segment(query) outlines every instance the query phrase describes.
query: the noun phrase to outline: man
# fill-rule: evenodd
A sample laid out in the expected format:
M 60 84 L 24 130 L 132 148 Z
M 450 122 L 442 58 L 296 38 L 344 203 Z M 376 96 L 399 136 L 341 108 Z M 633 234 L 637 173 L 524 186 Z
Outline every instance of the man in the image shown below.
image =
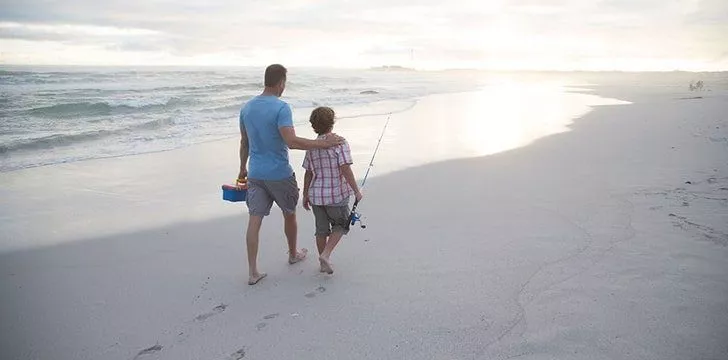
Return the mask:
M 304 150 L 326 148 L 340 144 L 344 141 L 337 136 L 314 140 L 297 137 L 294 129 L 291 109 L 287 103 L 279 99 L 285 89 L 287 73 L 287 69 L 281 65 L 275 64 L 266 68 L 264 79 L 265 88 L 261 94 L 248 101 L 242 109 L 240 115 L 241 142 L 240 147 L 240 170 L 238 178 L 248 180 L 247 204 L 249 211 L 249 220 L 246 237 L 249 271 L 249 285 L 256 285 L 267 274 L 258 271 L 257 262 L 260 229 L 264 217 L 269 214 L 274 201 L 282 211 L 284 218 L 284 231 L 287 239 L 289 251 L 289 264 L 294 264 L 306 258 L 307 249 L 297 250 L 297 232 L 296 209 L 299 197 L 297 182 L 292 168 L 289 162 L 288 148 Z M 250 161 L 249 172 L 247 165 L 249 157 Z

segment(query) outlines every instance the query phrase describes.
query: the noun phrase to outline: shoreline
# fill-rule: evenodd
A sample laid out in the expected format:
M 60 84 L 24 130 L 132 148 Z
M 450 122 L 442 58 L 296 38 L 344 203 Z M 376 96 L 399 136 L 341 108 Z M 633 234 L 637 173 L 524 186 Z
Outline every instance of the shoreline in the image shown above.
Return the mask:
M 0 244 L 0 252 L 62 242 L 173 223 L 181 221 L 200 221 L 230 214 L 230 208 L 241 204 L 221 203 L 219 185 L 233 181 L 236 175 L 229 172 L 237 168 L 237 136 L 166 151 L 65 163 L 0 173 L 1 195 L 7 199 L 8 206 L 0 211 L 0 223 L 11 238 Z M 514 112 L 512 120 L 488 120 L 475 126 L 482 131 L 502 134 L 485 139 L 473 136 L 469 128 L 472 124 L 461 125 L 459 133 L 449 135 L 464 139 L 454 144 L 440 134 L 448 130 L 434 120 L 422 121 L 437 115 L 450 103 L 459 103 L 477 107 L 457 110 L 464 116 L 480 113 L 501 116 L 519 103 L 506 103 L 491 109 L 479 107 L 475 104 L 494 93 L 484 90 L 476 91 L 440 94 L 418 98 L 414 106 L 404 111 L 392 114 L 392 121 L 382 144 L 382 151 L 372 172 L 372 178 L 401 169 L 451 159 L 479 156 L 528 145 L 534 139 L 568 130 L 568 125 L 590 110 L 589 102 L 607 101 L 592 94 L 589 99 L 571 100 L 583 95 L 545 92 L 537 92 L 530 95 L 530 99 L 546 94 L 563 103 L 564 109 L 536 126 L 536 133 L 524 132 L 521 120 L 530 113 Z M 338 121 L 335 130 L 349 139 L 355 161 L 353 168 L 358 177 L 363 176 L 387 115 L 376 115 L 357 118 L 345 118 Z M 304 182 L 301 167 L 304 151 L 290 151 L 290 157 L 300 185 Z M 298 136 L 314 138 L 315 134 L 308 126 L 296 124 Z M 420 136 L 404 136 L 405 132 L 422 126 L 434 128 L 417 130 Z M 504 128 L 498 122 L 520 122 Z M 73 209 L 71 213 L 60 210 L 69 204 Z M 37 221 L 46 224 L 42 229 L 32 225 Z M 520 96 L 501 95 L 510 101 Z M 301 110 L 296 110 L 297 119 L 303 117 Z M 138 217 L 128 217 L 132 213 L 142 215 Z M 576 103 L 578 108 L 566 109 Z M 410 149 L 429 149 L 424 151 Z

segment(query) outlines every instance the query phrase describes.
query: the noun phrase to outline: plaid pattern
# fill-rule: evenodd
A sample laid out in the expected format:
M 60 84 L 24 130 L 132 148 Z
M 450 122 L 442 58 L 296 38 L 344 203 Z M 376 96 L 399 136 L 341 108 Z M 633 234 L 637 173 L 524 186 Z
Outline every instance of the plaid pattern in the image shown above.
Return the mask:
M 308 193 L 309 200 L 312 205 L 338 205 L 355 193 L 346 181 L 340 169 L 340 166 L 353 163 L 349 146 L 346 141 L 343 144 L 326 149 L 315 149 L 307 151 L 303 162 L 303 168 L 312 171 L 314 174 Z

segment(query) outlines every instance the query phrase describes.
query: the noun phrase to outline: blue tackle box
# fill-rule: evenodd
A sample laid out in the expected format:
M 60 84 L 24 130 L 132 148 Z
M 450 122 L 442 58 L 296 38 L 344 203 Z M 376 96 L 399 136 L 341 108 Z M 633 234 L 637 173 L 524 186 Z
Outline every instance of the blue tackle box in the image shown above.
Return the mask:
M 247 190 L 247 184 L 243 182 L 244 183 L 239 183 L 235 185 L 230 185 L 226 184 L 222 185 L 222 196 L 223 200 L 233 202 L 241 202 L 246 200 Z

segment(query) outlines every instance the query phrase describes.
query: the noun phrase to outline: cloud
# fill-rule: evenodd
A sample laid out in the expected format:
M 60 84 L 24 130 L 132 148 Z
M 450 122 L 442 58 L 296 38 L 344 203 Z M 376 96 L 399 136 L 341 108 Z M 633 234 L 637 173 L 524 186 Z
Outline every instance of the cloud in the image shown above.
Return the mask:
M 1 26 L 4 24 L 0 24 L 0 39 L 16 39 L 38 41 L 61 41 L 68 40 L 73 37 L 63 34 L 35 30 L 27 26 Z
M 572 0 L 464 0 L 447 4 L 432 0 L 411 1 L 399 0 L 313 0 L 242 1 L 224 0 L 205 2 L 186 0 L 112 0 L 101 2 L 94 0 L 28 0 L 21 2 L 0 0 L 0 24 L 14 24 L 0 28 L 0 47 L 3 41 L 58 42 L 68 46 L 92 46 L 112 52 L 157 52 L 182 61 L 186 58 L 213 58 L 217 55 L 234 63 L 266 62 L 276 58 L 303 65 L 320 65 L 380 63 L 384 61 L 409 62 L 414 51 L 416 60 L 447 65 L 533 61 L 541 58 L 569 62 L 578 67 L 579 59 L 590 61 L 599 58 L 666 58 L 666 63 L 673 64 L 678 60 L 703 61 L 709 65 L 728 49 L 720 34 L 726 33 L 728 20 L 728 2 L 721 0 L 688 0 L 677 2 L 653 0 L 610 0 L 594 1 Z

